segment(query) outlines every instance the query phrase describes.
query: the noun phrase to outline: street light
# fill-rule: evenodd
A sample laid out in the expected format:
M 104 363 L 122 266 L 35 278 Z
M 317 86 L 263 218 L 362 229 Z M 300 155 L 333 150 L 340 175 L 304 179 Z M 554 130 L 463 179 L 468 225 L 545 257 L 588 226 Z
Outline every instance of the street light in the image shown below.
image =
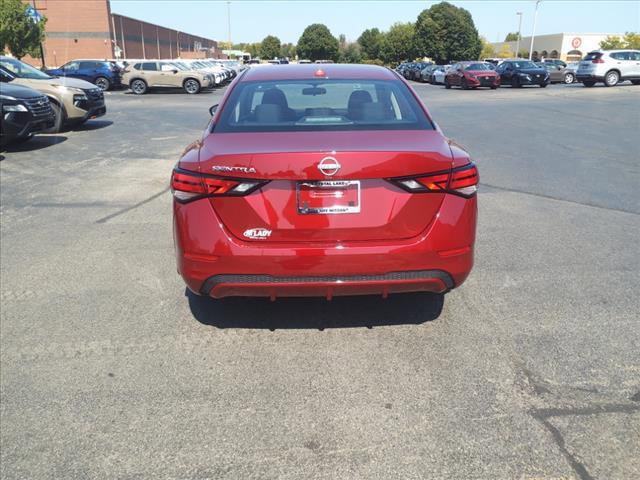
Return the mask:
M 521 31 L 522 19 L 523 13 L 521 12 L 516 12 L 516 13 L 519 17 L 519 23 L 517 39 L 516 48 L 516 58 L 519 58 L 519 49 L 520 45 Z
M 533 59 L 532 58 L 533 49 L 535 34 L 537 18 L 538 7 L 541 0 L 536 0 L 533 28 L 530 45 L 529 54 L 529 60 Z

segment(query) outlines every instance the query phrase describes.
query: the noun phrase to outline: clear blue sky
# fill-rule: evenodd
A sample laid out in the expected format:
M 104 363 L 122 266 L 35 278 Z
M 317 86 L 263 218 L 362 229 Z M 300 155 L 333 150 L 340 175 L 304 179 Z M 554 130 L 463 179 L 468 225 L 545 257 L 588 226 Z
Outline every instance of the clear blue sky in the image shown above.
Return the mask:
M 365 28 L 376 27 L 384 31 L 395 22 L 414 21 L 422 10 L 438 2 L 430 1 L 384 0 L 355 1 L 351 0 L 262 0 L 231 0 L 231 38 L 234 43 L 259 41 L 270 33 L 278 36 L 282 42 L 296 43 L 304 28 L 311 23 L 325 23 L 334 35 L 345 34 L 348 40 L 355 40 Z M 609 0 L 589 1 L 543 0 L 538 11 L 537 34 L 566 32 L 571 33 L 611 33 L 640 30 L 640 0 Z M 227 40 L 227 2 L 223 0 L 111 0 L 111 8 L 114 12 L 216 40 Z M 502 41 L 508 31 L 517 31 L 518 24 L 517 11 L 523 12 L 522 35 L 531 34 L 535 1 L 450 1 L 470 11 L 480 34 L 492 41 Z

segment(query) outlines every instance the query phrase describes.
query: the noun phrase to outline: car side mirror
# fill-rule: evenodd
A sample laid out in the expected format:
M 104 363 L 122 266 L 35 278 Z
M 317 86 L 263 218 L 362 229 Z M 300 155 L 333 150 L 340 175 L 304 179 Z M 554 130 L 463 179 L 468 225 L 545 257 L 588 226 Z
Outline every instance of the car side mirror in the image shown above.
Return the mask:
M 218 104 L 215 104 L 209 108 L 209 112 L 211 116 L 214 116 L 217 111 L 218 107 Z

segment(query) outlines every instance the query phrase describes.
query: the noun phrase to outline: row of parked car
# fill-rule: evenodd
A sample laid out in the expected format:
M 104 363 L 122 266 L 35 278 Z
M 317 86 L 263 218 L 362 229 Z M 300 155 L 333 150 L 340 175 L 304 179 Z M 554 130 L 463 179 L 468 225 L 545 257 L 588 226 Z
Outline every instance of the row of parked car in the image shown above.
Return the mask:
M 478 61 L 469 61 L 459 62 L 452 65 L 439 65 L 423 62 L 407 62 L 399 65 L 396 69 L 405 79 L 443 85 L 447 88 L 458 85 L 462 88 L 475 88 L 482 86 L 496 88 L 502 85 L 509 85 L 517 88 L 526 85 L 537 85 L 543 88 L 552 83 L 562 83 L 569 84 L 580 81 L 585 87 L 591 87 L 600 81 L 607 86 L 614 86 L 621 82 L 628 80 L 635 85 L 640 84 L 640 50 L 620 50 L 594 51 L 587 54 L 582 61 L 568 64 L 558 59 L 547 59 L 535 62 L 523 59 L 486 59 L 482 62 Z
M 151 60 L 145 59 L 111 60 L 79 59 L 71 61 L 58 68 L 44 71 L 52 76 L 74 78 L 84 80 L 94 84 L 104 91 L 117 88 L 130 87 L 135 80 L 137 88 L 131 90 L 139 94 L 144 93 L 150 88 L 162 87 L 175 88 L 182 88 L 188 93 L 197 93 L 203 88 L 210 88 L 223 85 L 234 78 L 242 67 L 238 62 L 214 60 Z

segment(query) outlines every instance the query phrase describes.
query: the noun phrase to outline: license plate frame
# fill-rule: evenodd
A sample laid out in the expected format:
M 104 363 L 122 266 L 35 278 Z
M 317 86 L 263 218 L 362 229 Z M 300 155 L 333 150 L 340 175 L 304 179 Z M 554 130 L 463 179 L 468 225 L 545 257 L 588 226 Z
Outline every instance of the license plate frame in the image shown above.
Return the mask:
M 361 184 L 360 180 L 323 180 L 319 181 L 301 181 L 296 183 L 296 205 L 298 214 L 304 215 L 315 214 L 331 215 L 340 214 L 353 214 L 360 213 L 361 209 Z M 352 201 L 347 204 L 339 204 L 339 199 L 343 197 L 335 196 L 335 205 L 321 206 L 311 206 L 305 203 L 304 198 L 301 205 L 301 194 L 315 191 L 320 192 L 324 190 L 337 192 L 340 190 L 352 190 L 348 193 L 352 198 L 355 192 L 355 202 Z M 328 194 L 329 201 L 330 202 L 330 194 Z

